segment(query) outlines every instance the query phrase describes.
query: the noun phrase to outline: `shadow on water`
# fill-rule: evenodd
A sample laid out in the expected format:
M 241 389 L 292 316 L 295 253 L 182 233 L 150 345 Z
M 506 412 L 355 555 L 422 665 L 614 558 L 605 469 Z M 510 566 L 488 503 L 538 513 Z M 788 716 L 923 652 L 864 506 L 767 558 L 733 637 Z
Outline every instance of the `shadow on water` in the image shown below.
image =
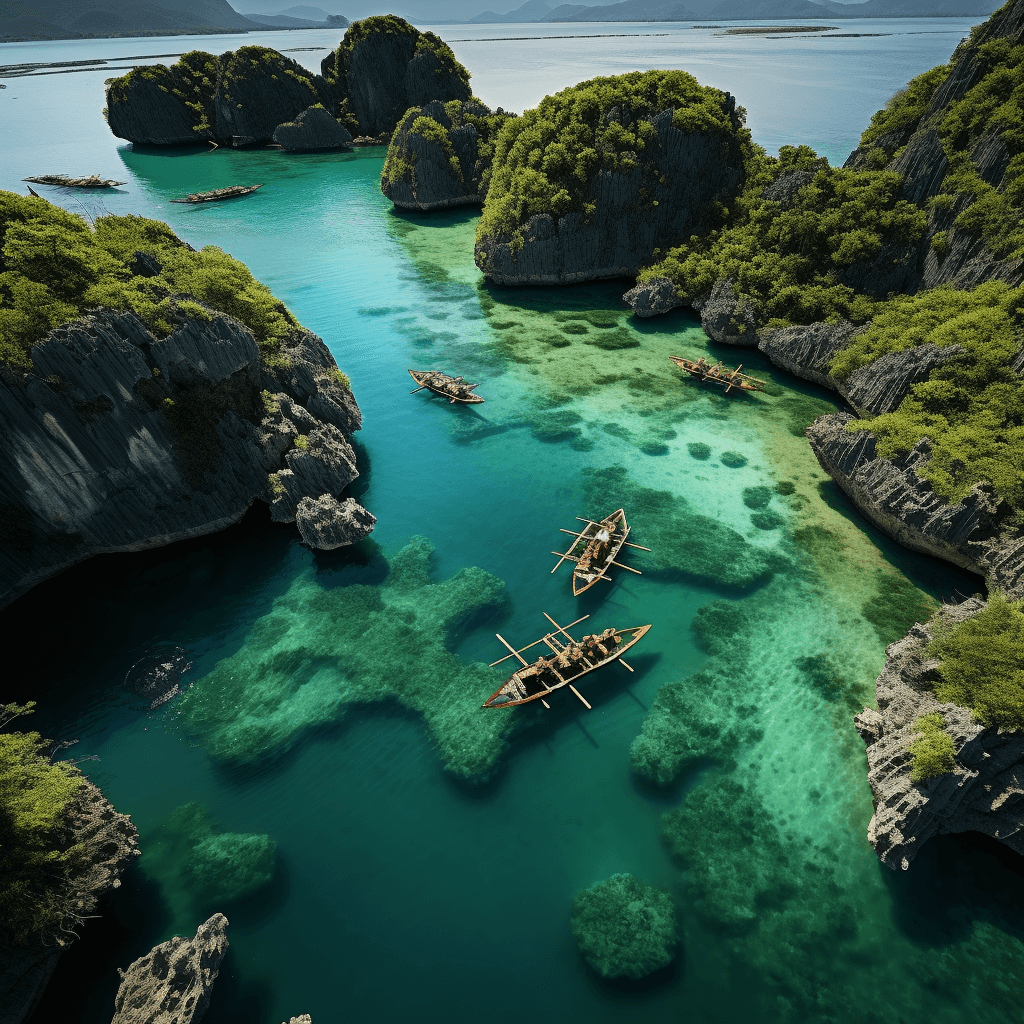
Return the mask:
M 634 1002 L 645 996 L 656 996 L 675 986 L 682 981 L 685 973 L 685 951 L 681 946 L 680 951 L 673 961 L 665 967 L 639 979 L 622 978 L 610 979 L 605 978 L 585 964 L 586 974 L 591 982 L 604 998 L 613 1001 L 625 1001 Z
M 929 840 L 906 871 L 893 871 L 881 865 L 879 869 L 891 895 L 895 922 L 907 937 L 923 947 L 941 947 L 963 941 L 971 935 L 976 922 L 986 922 L 1020 941 L 1024 941 L 1024 917 L 1020 909 L 1024 904 L 1024 858 L 993 838 L 976 832 L 937 836 Z
M 267 1021 L 273 1001 L 271 984 L 264 979 L 242 981 L 234 952 L 229 948 L 222 962 L 219 976 L 213 988 L 208 1009 L 202 1019 L 208 1024 L 251 1024 L 255 1021 Z

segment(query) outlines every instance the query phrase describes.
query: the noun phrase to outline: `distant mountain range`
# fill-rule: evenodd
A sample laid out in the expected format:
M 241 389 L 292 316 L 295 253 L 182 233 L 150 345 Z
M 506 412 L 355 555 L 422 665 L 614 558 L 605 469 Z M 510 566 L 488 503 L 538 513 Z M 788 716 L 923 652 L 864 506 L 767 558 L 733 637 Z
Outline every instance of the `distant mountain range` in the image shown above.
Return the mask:
M 868 0 L 858 3 L 839 3 L 832 0 L 678 0 L 662 4 L 655 0 L 629 0 L 600 6 L 566 3 L 552 8 L 543 0 L 528 0 L 520 7 L 504 14 L 486 11 L 469 19 L 468 24 L 494 23 L 499 24 L 570 22 L 640 22 L 766 20 L 911 17 L 986 17 L 1001 5 L 1002 0 Z
M 226 0 L 9 0 L 0 4 L 0 42 L 21 40 L 221 33 L 265 30 L 269 27 L 284 28 L 303 28 L 324 27 L 329 14 L 319 8 L 293 7 L 272 16 L 239 14 Z M 344 20 L 336 26 L 342 29 L 348 22 Z

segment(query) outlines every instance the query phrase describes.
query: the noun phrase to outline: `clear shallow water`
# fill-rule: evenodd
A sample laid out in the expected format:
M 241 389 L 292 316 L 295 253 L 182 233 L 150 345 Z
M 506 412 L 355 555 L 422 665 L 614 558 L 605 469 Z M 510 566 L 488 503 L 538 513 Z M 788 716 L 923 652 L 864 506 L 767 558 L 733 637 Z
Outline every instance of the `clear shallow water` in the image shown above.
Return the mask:
M 86 208 L 160 216 L 194 244 L 218 244 L 242 260 L 332 347 L 364 410 L 362 499 L 381 519 L 371 541 L 354 552 L 314 556 L 259 511 L 225 534 L 142 555 L 101 557 L 39 587 L 4 615 L 8 630 L 33 644 L 33 674 L 3 687 L 12 699 L 39 699 L 38 727 L 51 736 L 80 738 L 76 753 L 117 807 L 133 814 L 146 844 L 179 805 L 198 801 L 225 832 L 273 836 L 278 866 L 271 885 L 233 902 L 206 897 L 177 868 L 148 859 L 120 891 L 111 915 L 65 958 L 36 1019 L 109 1020 L 118 967 L 218 908 L 228 913 L 232 948 L 206 1020 L 272 1022 L 306 1011 L 317 1020 L 443 1020 L 732 1021 L 1018 1020 L 1021 882 L 1016 863 L 990 844 L 950 839 L 932 843 L 907 875 L 882 870 L 863 839 L 871 802 L 851 713 L 870 699 L 886 643 L 902 632 L 893 614 L 976 588 L 976 580 L 898 549 L 864 524 L 820 472 L 800 433 L 806 421 L 835 407 L 828 394 L 787 378 L 750 352 L 744 363 L 772 383 L 766 395 L 736 403 L 681 383 L 666 356 L 716 350 L 686 313 L 639 325 L 626 318 L 617 284 L 532 292 L 483 287 L 471 262 L 472 212 L 423 219 L 394 214 L 377 191 L 381 152 L 291 158 L 279 153 L 138 152 L 116 144 L 95 114 L 98 75 L 17 80 L 3 129 L 18 140 L 1 170 L 5 187 L 38 170 L 99 170 L 130 183 Z M 402 663 L 425 674 L 425 702 L 450 735 L 502 678 L 476 665 L 501 655 L 492 631 L 524 644 L 543 629 L 542 609 L 564 622 L 590 611 L 598 624 L 656 624 L 626 672 L 609 668 L 586 687 L 594 712 L 561 700 L 552 712 L 522 716 L 487 785 L 469 787 L 441 769 L 442 753 L 409 705 Z M 680 967 L 641 992 L 601 984 L 579 963 L 567 927 L 574 892 L 619 870 L 675 891 L 686 927 Z M 629 559 L 646 572 L 574 602 L 565 575 L 549 576 L 560 525 L 622 504 L 631 511 L 638 541 L 656 549 Z M 685 695 L 720 738 L 664 793 L 630 778 L 628 752 L 663 684 L 686 679 Z M 123 686 L 127 670 L 158 643 L 190 650 L 190 696 L 150 713 Z M 484 407 L 456 410 L 409 392 L 408 366 L 444 366 L 486 380 Z M 446 628 L 445 646 L 476 679 L 438 710 L 422 655 Z M 356 593 L 405 617 L 411 650 L 378 619 L 363 646 L 345 639 Z M 193 209 L 169 204 L 180 193 L 249 179 L 267 186 L 246 201 Z M 432 577 L 391 592 L 399 552 L 418 534 L 435 547 Z M 486 586 L 430 588 L 476 569 L 505 582 L 507 599 L 474 612 Z M 266 707 L 226 699 L 200 723 L 188 713 L 203 693 L 214 707 L 231 673 Z M 189 49 L 179 40 L 88 41 L 90 54 Z M 706 635 L 719 653 L 700 648 L 691 625 L 700 608 L 725 600 Z M 501 64 L 460 53 L 481 81 Z M 241 742 L 221 743 L 245 713 L 254 723 Z M 363 660 L 365 646 L 390 667 L 382 681 Z M 821 146 L 816 123 L 799 128 L 794 139 Z M 840 128 L 855 141 L 863 121 L 846 120 Z M 38 131 L 44 115 L 63 130 Z

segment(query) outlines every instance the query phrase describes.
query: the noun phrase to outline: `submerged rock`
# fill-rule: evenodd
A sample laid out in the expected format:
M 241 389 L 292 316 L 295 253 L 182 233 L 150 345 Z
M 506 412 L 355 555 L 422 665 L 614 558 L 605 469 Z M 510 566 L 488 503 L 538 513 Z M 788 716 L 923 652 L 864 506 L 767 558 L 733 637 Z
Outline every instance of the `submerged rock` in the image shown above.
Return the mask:
M 631 874 L 619 873 L 578 894 L 573 902 L 571 924 L 573 936 L 586 963 L 606 979 L 624 978 L 638 980 L 671 964 L 678 954 L 679 942 L 675 905 L 670 893 L 639 881 Z
M 212 987 L 229 944 L 226 936 L 227 918 L 218 913 L 201 925 L 193 938 L 174 937 L 159 945 L 121 972 L 122 980 L 115 1001 L 113 1024 L 197 1024 L 208 1008 Z
M 636 73 L 586 82 L 545 98 L 538 107 L 506 125 L 496 146 L 492 176 L 476 241 L 475 262 L 488 278 L 500 284 L 562 284 L 595 279 L 635 276 L 658 249 L 667 249 L 683 238 L 709 230 L 720 222 L 722 204 L 729 203 L 745 180 L 744 155 L 749 147 L 748 133 L 742 128 L 743 114 L 729 94 L 702 87 L 684 71 Z
M 347 147 L 352 143 L 352 134 L 331 116 L 323 106 L 317 105 L 305 110 L 291 122 L 279 124 L 273 134 L 273 141 L 281 146 L 287 151 L 294 152 L 339 149 Z
M 997 839 L 1024 855 L 1020 799 L 1024 789 L 1024 735 L 987 726 L 964 707 L 938 701 L 932 691 L 938 663 L 927 656 L 926 649 L 934 636 L 935 620 L 915 626 L 905 638 L 887 647 L 885 666 L 875 685 L 879 710 L 865 709 L 854 721 L 867 746 L 868 778 L 874 798 L 874 812 L 868 827 L 868 839 L 882 863 L 893 869 L 907 868 L 926 840 L 937 834 L 977 831 Z M 943 717 L 943 732 L 951 738 L 956 753 L 948 771 L 916 783 L 911 778 L 912 757 L 907 748 L 919 732 L 918 719 L 935 713 Z M 974 597 L 958 605 L 945 606 L 940 613 L 948 625 L 962 622 L 984 609 L 984 603 Z
M 381 190 L 398 208 L 424 211 L 467 205 L 481 205 L 484 199 L 485 182 L 490 172 L 490 159 L 481 154 L 481 150 L 488 154 L 492 151 L 494 138 L 507 116 L 497 115 L 476 100 L 464 102 L 454 101 L 444 104 L 436 100 L 424 106 L 411 108 L 399 124 L 391 140 L 381 179 Z

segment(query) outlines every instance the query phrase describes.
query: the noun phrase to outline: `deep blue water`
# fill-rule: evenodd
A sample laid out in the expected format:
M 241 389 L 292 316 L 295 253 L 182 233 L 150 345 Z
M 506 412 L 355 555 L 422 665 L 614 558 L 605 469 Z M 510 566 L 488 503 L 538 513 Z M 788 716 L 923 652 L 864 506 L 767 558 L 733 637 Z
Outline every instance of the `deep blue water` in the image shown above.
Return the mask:
M 224 534 L 138 555 L 100 557 L 40 586 L 4 614 L 8 630 L 33 652 L 32 674 L 5 683 L 7 699 L 38 699 L 37 727 L 58 738 L 77 738 L 84 769 L 138 825 L 148 855 L 62 964 L 35 1021 L 110 1019 L 119 966 L 220 908 L 230 918 L 231 951 L 206 1020 L 273 1023 L 305 1011 L 317 1021 L 479 1020 L 660 1021 L 1019 1021 L 1020 872 L 995 845 L 963 838 L 934 841 L 906 875 L 881 869 L 863 838 L 872 805 L 851 712 L 869 702 L 899 611 L 977 589 L 981 581 L 898 549 L 859 518 L 819 469 L 800 432 L 808 420 L 835 407 L 830 395 L 774 370 L 754 352 L 741 358 L 772 385 L 763 397 L 736 403 L 680 382 L 666 356 L 717 350 L 687 313 L 634 324 L 612 284 L 539 291 L 487 288 L 472 263 L 473 211 L 422 218 L 394 214 L 377 189 L 383 151 L 291 157 L 278 152 L 136 151 L 111 137 L 99 113 L 105 72 L 11 80 L 1 95 L 5 149 L 0 186 L 19 190 L 27 173 L 96 171 L 128 182 L 102 199 L 46 190 L 69 209 L 159 216 L 194 245 L 219 245 L 246 263 L 334 351 L 362 406 L 360 498 L 380 519 L 371 541 L 353 551 L 313 555 L 259 509 Z M 840 29 L 891 35 L 766 41 L 671 26 L 588 26 L 587 33 L 633 31 L 637 38 L 453 43 L 483 100 L 517 110 L 583 77 L 645 67 L 684 67 L 746 104 L 755 139 L 770 148 L 802 141 L 841 161 L 873 111 L 911 76 L 947 58 L 970 21 L 890 21 Z M 441 767 L 445 756 L 466 764 L 495 720 L 476 708 L 502 678 L 483 666 L 502 654 L 493 632 L 524 644 L 543 631 L 542 610 L 564 622 L 590 612 L 596 625 L 654 623 L 628 674 L 613 667 L 587 683 L 592 712 L 567 699 L 484 752 L 490 780 L 472 786 Z M 640 991 L 599 982 L 578 959 L 567 924 L 573 894 L 620 870 L 673 891 L 685 932 L 679 965 Z M 661 685 L 683 678 L 709 721 L 739 739 L 689 768 L 668 792 L 654 792 L 629 774 L 629 750 Z M 622 503 L 661 540 L 658 551 L 629 559 L 645 571 L 576 602 L 549 554 L 577 515 L 603 514 Z M 169 836 L 165 822 L 187 802 L 207 808 L 221 834 L 271 836 L 277 845 L 273 880 L 243 899 L 209 895 L 227 882 L 214 870 L 188 875 L 190 836 Z M 4 45 L 2 63 L 235 47 L 240 37 Z M 165 644 L 189 651 L 188 695 L 151 713 L 124 685 L 131 666 Z M 408 366 L 447 368 L 484 381 L 485 406 L 458 410 L 409 392 Z M 416 535 L 433 545 L 432 577 L 402 592 L 388 568 Z M 190 209 L 169 203 L 181 193 L 246 180 L 266 185 L 244 201 Z M 715 656 L 699 645 L 690 623 L 712 601 L 724 601 Z M 443 28 L 447 39 L 556 34 L 545 26 Z M 696 807 L 696 820 L 667 825 L 674 842 L 689 852 L 685 872 L 665 848 L 662 815 Z M 334 44 L 327 32 L 260 37 L 278 47 Z M 350 638 L 362 602 L 381 603 L 371 630 Z M 733 540 L 698 558 L 699 540 L 726 525 Z M 775 518 L 759 529 L 752 515 L 765 502 Z M 505 581 L 507 599 L 493 601 L 494 578 Z M 628 347 L 600 347 L 611 331 Z M 315 67 L 323 52 L 294 54 Z

